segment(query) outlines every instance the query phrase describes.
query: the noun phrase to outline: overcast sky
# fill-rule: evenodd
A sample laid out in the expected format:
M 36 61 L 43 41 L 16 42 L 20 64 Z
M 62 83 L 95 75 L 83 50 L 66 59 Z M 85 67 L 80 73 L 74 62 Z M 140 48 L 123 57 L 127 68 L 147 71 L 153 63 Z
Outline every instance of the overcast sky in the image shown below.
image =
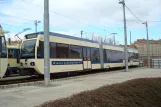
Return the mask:
M 67 34 L 74 36 L 80 36 L 80 31 L 82 30 L 85 32 L 84 37 L 89 36 L 93 33 L 102 37 L 109 36 L 109 34 L 114 32 L 118 33 L 115 39 L 121 43 L 124 43 L 124 33 L 122 28 L 123 26 L 123 16 L 122 5 L 118 4 L 119 0 L 50 0 L 50 31 L 62 33 Z M 38 20 L 42 21 L 38 26 L 38 31 L 43 31 L 43 6 L 44 0 L 0 0 L 0 23 L 5 30 L 10 32 L 9 36 L 13 37 L 13 35 L 19 32 L 24 28 L 32 28 L 32 30 L 27 32 L 28 33 L 35 32 L 34 20 Z M 149 21 L 149 35 L 150 39 L 159 39 L 161 36 L 161 22 L 152 22 L 155 21 L 160 21 L 161 11 L 161 0 L 126 0 L 126 4 L 130 9 L 140 20 L 145 21 Z M 145 26 L 140 23 L 126 8 L 127 28 L 127 32 L 129 36 L 129 31 L 132 31 L 132 41 L 139 39 L 146 38 Z M 23 39 L 25 32 L 21 37 Z

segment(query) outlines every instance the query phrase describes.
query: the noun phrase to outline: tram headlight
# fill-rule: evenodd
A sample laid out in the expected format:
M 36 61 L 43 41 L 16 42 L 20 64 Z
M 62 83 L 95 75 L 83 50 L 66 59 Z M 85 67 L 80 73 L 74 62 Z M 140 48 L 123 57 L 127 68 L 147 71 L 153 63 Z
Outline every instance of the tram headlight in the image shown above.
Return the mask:
M 20 65 L 23 66 L 23 63 L 21 61 Z
M 31 66 L 35 66 L 35 62 L 31 62 L 30 64 Z

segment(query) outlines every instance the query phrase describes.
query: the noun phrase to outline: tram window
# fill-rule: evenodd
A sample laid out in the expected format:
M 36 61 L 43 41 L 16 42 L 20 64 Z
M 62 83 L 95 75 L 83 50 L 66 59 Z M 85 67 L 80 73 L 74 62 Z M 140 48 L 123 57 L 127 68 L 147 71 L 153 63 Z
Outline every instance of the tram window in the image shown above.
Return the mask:
M 114 50 L 113 49 L 112 54 L 113 58 L 112 56 L 113 59 L 111 60 L 116 61 L 118 60 L 118 51 Z
M 109 61 L 107 62 L 116 61 L 123 61 L 124 59 L 124 52 L 115 50 L 104 50 L 104 61 Z
M 139 56 L 138 53 L 131 53 L 132 55 L 132 59 L 138 59 Z
M 4 37 L 2 37 L 1 41 L 2 45 L 1 50 L 1 58 L 7 58 L 7 52 L 6 43 Z
M 135 59 L 139 59 L 139 54 L 137 53 L 135 53 Z
M 106 49 L 104 49 L 104 61 L 107 61 L 107 58 Z
M 13 50 L 14 51 L 13 58 L 17 58 L 17 49 L 13 49 Z
M 56 43 L 52 42 L 50 44 L 50 58 L 56 58 Z
M 125 60 L 125 55 L 124 51 L 121 51 L 121 56 L 120 56 L 122 61 Z
M 120 51 L 116 51 L 117 53 L 117 61 L 122 61 L 122 52 Z
M 128 53 L 128 61 L 132 60 L 133 58 L 133 54 L 129 52 Z
M 110 53 L 111 57 L 111 61 L 116 61 L 117 59 L 117 51 L 113 50 L 111 50 Z
M 20 53 L 20 50 L 18 49 L 8 49 L 8 58 L 18 58 Z
M 14 49 L 14 58 L 17 58 L 18 49 Z
M 81 56 L 82 51 L 82 47 L 80 46 L 71 45 L 70 48 L 70 57 L 73 58 L 81 58 L 82 54 Z
M 121 61 L 125 60 L 124 59 L 124 55 L 122 51 L 116 51 L 118 52 L 117 57 L 118 55 L 118 60 Z
M 113 50 L 106 50 L 106 55 L 107 61 L 111 61 L 112 56 L 110 55 L 112 55 L 111 52 Z
M 39 41 L 39 47 L 37 49 L 37 58 L 44 58 L 44 42 L 43 41 Z
M 8 58 L 14 58 L 14 50 L 12 49 L 8 49 Z
M 100 61 L 99 53 L 99 49 L 97 48 L 91 48 L 91 60 L 94 61 Z
M 86 60 L 87 52 L 87 48 L 85 47 L 83 47 L 83 60 Z
M 133 53 L 129 52 L 128 55 L 128 59 L 130 60 L 135 59 L 135 53 Z
M 89 61 L 91 57 L 91 51 L 90 53 L 91 48 L 87 48 L 87 57 Z
M 63 44 L 57 43 L 56 46 L 56 57 L 59 58 L 69 58 L 69 45 L 65 44 Z

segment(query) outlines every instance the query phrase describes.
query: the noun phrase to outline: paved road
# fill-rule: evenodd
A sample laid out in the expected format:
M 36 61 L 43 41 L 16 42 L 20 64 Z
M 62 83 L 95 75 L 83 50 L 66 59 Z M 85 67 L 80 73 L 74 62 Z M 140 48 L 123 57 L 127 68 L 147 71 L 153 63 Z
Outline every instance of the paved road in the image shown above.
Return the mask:
M 82 91 L 94 89 L 98 88 L 102 86 L 111 84 L 116 83 L 120 83 L 129 80 L 137 78 L 154 77 L 161 77 L 161 69 L 153 69 L 141 68 L 137 68 L 135 69 L 131 69 L 130 72 L 125 72 L 121 70 L 118 72 L 111 72 L 101 73 L 96 75 L 92 75 L 78 78 L 79 79 L 72 79 L 53 82 L 50 87 L 36 86 L 29 86 L 17 88 L 8 89 L 4 90 L 0 90 L 0 107 L 31 107 L 42 104 L 43 103 L 47 101 L 54 100 L 60 98 L 67 97 L 73 94 L 78 93 Z

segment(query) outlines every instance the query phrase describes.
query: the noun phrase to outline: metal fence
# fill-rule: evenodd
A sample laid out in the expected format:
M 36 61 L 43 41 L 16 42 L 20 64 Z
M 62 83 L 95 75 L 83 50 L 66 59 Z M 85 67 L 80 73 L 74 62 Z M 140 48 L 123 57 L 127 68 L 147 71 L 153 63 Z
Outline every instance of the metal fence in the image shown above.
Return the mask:
M 152 68 L 161 68 L 161 59 L 152 59 Z

